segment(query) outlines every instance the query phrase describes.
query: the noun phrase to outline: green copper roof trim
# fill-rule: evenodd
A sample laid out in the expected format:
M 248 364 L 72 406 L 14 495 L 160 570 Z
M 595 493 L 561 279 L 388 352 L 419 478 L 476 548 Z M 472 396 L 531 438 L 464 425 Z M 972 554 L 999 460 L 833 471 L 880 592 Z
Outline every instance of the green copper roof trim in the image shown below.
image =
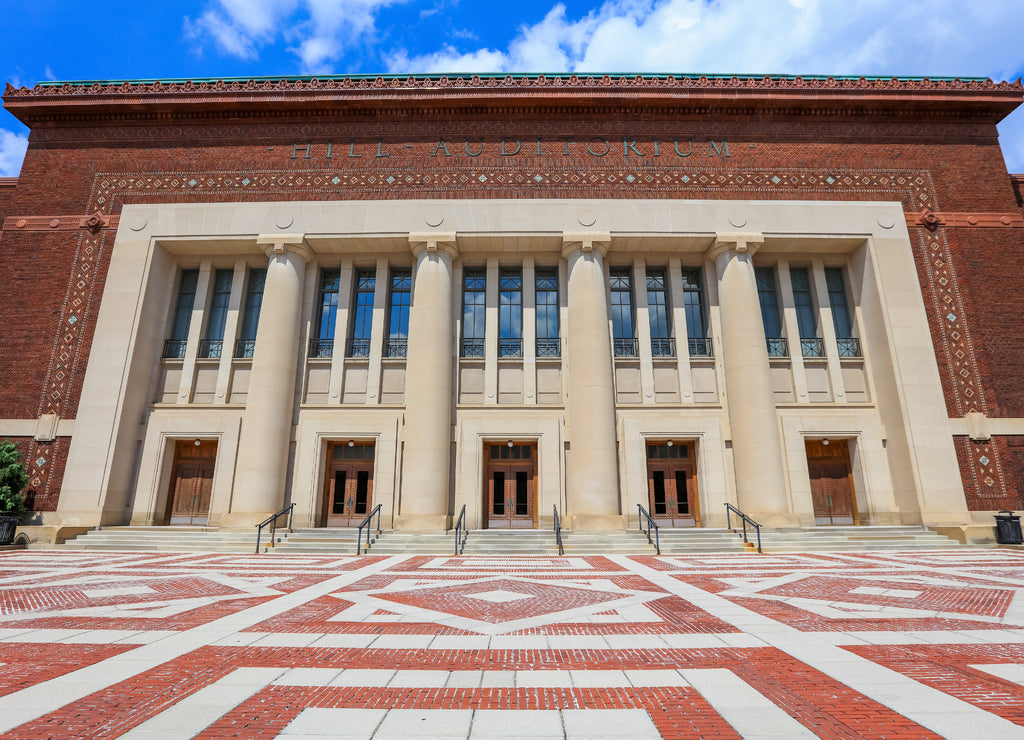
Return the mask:
M 151 85 L 155 83 L 168 84 L 231 82 L 279 82 L 283 80 L 291 82 L 318 80 L 337 80 L 352 79 L 373 80 L 380 78 L 387 80 L 404 80 L 410 77 L 421 79 L 460 78 L 502 79 L 509 77 L 516 79 L 558 78 L 567 79 L 575 76 L 579 78 L 634 78 L 638 76 L 651 79 L 686 78 L 730 79 L 735 78 L 742 80 L 784 79 L 825 80 L 829 79 L 855 81 L 863 78 L 867 80 L 932 81 L 948 81 L 959 80 L 967 82 L 986 81 L 988 77 L 973 77 L 874 75 L 829 75 L 825 74 L 803 75 L 749 74 L 593 73 L 532 73 L 528 74 L 455 72 L 443 74 L 359 74 L 337 75 L 271 75 L 248 77 L 222 77 L 104 80 L 91 80 L 41 81 L 36 84 L 40 87 L 80 86 L 103 85 Z

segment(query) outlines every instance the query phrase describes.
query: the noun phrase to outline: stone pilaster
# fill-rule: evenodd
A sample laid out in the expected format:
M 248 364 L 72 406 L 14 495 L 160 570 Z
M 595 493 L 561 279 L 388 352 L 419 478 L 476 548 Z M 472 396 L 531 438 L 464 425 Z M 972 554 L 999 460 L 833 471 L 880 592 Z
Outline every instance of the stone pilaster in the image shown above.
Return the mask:
M 716 264 L 722 331 L 722 348 L 727 402 L 733 447 L 733 457 L 738 507 L 761 523 L 771 525 L 797 524 L 797 517 L 790 513 L 779 427 L 771 383 L 769 362 L 752 260 L 753 255 L 763 242 L 762 234 L 725 233 L 716 235 L 716 241 L 707 254 Z
M 621 514 L 618 479 L 612 351 L 609 330 L 608 302 L 602 261 L 611 241 L 608 233 L 565 233 L 562 254 L 568 262 L 568 396 L 566 400 L 570 446 L 567 481 L 567 513 L 574 529 L 624 527 Z
M 410 246 L 416 259 L 412 300 L 410 309 L 405 396 L 406 405 L 400 506 L 394 527 L 442 529 L 449 525 L 449 468 L 451 448 L 451 389 L 453 342 L 452 298 L 453 284 L 452 260 L 457 254 L 455 233 L 443 234 L 409 234 Z
M 221 519 L 222 526 L 251 526 L 283 507 L 290 442 L 296 377 L 296 363 L 300 355 L 300 336 L 305 268 L 314 253 L 305 243 L 303 234 L 274 234 L 257 236 L 257 244 L 263 246 L 269 258 L 264 293 L 240 438 L 237 468 L 239 472 L 230 512 Z

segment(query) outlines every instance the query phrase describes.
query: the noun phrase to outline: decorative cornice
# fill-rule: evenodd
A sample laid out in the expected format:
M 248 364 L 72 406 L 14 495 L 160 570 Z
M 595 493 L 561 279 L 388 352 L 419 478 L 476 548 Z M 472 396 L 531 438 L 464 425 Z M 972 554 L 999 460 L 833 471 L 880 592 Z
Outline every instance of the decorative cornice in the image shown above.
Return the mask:
M 394 75 L 308 76 L 182 80 L 138 80 L 43 82 L 32 88 L 7 86 L 5 96 L 37 96 L 57 94 L 112 94 L 169 93 L 212 94 L 223 92 L 257 92 L 323 90 L 420 89 L 571 88 L 610 88 L 743 89 L 772 90 L 795 89 L 840 91 L 961 92 L 1020 91 L 1021 81 L 997 82 L 987 78 L 955 78 L 799 75 L 663 75 L 491 74 L 478 75 Z
M 78 215 L 44 216 L 10 216 L 4 219 L 2 226 L 3 231 L 70 231 L 84 229 L 94 234 L 104 229 L 116 230 L 119 223 L 119 215 L 104 215 L 98 211 L 94 214 Z
M 931 231 L 935 231 L 939 226 L 954 227 L 1024 227 L 1024 214 L 1012 212 L 934 212 L 927 208 L 919 212 L 909 212 L 905 213 L 907 226 L 912 227 L 922 226 Z
M 88 112 L 119 118 L 144 117 L 147 111 L 191 110 L 243 110 L 258 105 L 264 113 L 336 107 L 339 103 L 362 108 L 403 105 L 464 109 L 484 105 L 524 106 L 663 105 L 672 107 L 759 108 L 797 112 L 857 109 L 857 114 L 899 105 L 900 115 L 914 115 L 936 106 L 957 106 L 960 117 L 966 107 L 975 115 L 999 120 L 1022 102 L 1022 81 L 998 82 L 983 78 L 942 78 L 716 75 L 507 75 L 345 76 L 200 80 L 93 81 L 81 82 L 41 83 L 32 88 L 5 86 L 4 105 L 21 120 Z

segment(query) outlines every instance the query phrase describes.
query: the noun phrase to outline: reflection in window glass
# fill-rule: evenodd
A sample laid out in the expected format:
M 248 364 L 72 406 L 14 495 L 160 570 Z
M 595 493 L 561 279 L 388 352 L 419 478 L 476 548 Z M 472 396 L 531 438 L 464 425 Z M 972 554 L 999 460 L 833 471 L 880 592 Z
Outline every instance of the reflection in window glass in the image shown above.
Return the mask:
M 778 300 L 773 268 L 767 267 L 763 268 L 755 268 L 755 276 L 762 317 L 766 338 L 777 338 L 782 336 L 781 330 Z
M 617 268 L 610 271 L 612 321 L 614 339 L 632 339 L 634 335 L 634 329 L 632 309 L 632 281 L 630 268 Z

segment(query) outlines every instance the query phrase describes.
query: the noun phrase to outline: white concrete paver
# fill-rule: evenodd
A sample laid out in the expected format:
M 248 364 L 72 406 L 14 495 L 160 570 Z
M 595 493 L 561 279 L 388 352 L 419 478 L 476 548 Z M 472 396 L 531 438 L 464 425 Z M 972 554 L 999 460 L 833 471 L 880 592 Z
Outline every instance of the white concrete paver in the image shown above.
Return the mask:
M 285 669 L 275 668 L 240 668 L 183 699 L 164 711 L 147 720 L 121 736 L 122 740 L 148 740 L 152 737 L 158 737 L 162 740 L 189 740 L 236 706 L 269 685 L 283 673 Z
M 679 672 L 745 740 L 766 740 L 780 736 L 796 738 L 817 738 L 815 734 L 728 669 L 683 669 Z
M 713 615 L 737 627 L 902 715 L 951 740 L 976 740 L 980 737 L 1024 740 L 1024 728 L 984 710 L 854 654 L 735 604 L 719 595 L 708 592 L 621 556 L 608 556 L 618 563 Z
M 943 630 L 941 621 L 957 611 L 896 612 L 880 603 L 854 603 L 829 584 L 816 599 L 813 585 L 786 601 L 823 625 L 815 631 L 792 626 L 734 601 L 745 594 L 771 601 L 773 588 L 797 589 L 805 571 L 832 578 L 824 559 L 802 558 L 820 567 L 795 572 L 795 558 L 741 558 L 760 575 L 736 579 L 737 557 L 661 559 L 705 569 L 710 577 L 721 567 L 728 592 L 716 593 L 622 555 L 609 558 L 665 592 L 632 590 L 613 582 L 620 573 L 577 570 L 567 574 L 566 590 L 616 592 L 622 599 L 607 603 L 549 611 L 560 597 L 550 591 L 552 569 L 566 571 L 565 559 L 488 558 L 486 562 L 438 558 L 436 567 L 461 575 L 422 574 L 422 565 L 401 569 L 407 558 L 400 556 L 328 577 L 324 582 L 278 593 L 271 588 L 290 579 L 267 571 L 275 562 L 298 575 L 326 565 L 316 558 L 299 568 L 289 558 L 248 558 L 256 573 L 211 573 L 210 581 L 272 596 L 259 605 L 189 628 L 162 630 L 48 628 L 61 613 L 21 611 L 0 628 L 0 642 L 25 646 L 22 655 L 34 655 L 42 642 L 59 645 L 70 659 L 93 652 L 91 645 L 140 646 L 82 668 L 0 697 L 0 733 L 173 660 L 211 644 L 235 659 L 233 673 L 206 685 L 196 681 L 177 703 L 151 717 L 139 711 L 140 724 L 123 736 L 133 740 L 178 740 L 198 734 L 244 702 L 253 713 L 278 711 L 283 697 L 359 702 L 359 706 L 305 706 L 278 736 L 286 739 L 452 737 L 461 738 L 651 738 L 660 736 L 646 708 L 576 709 L 576 702 L 605 690 L 628 701 L 656 693 L 628 689 L 693 689 L 743 737 L 773 740 L 814 737 L 813 732 L 729 669 L 704 667 L 715 652 L 771 647 L 946 738 L 1024 739 L 1024 728 L 985 710 L 984 699 L 973 705 L 842 647 L 879 645 L 958 646 L 978 659 L 970 665 L 981 691 L 1000 683 L 981 674 L 1024 685 L 1024 662 L 1000 661 L 991 646 L 1007 645 L 1007 655 L 1018 655 L 1024 635 L 1013 620 L 980 609 L 961 618 L 985 629 Z M 929 601 L 925 588 L 978 589 L 984 573 L 966 574 L 951 556 L 924 558 L 935 565 L 890 563 L 859 556 L 842 558 L 853 573 L 848 590 L 870 600 Z M 404 593 L 424 588 L 458 587 L 486 580 L 496 581 L 479 608 L 488 612 L 476 620 L 401 603 Z M 487 699 L 526 706 L 524 697 L 548 696 L 560 709 L 417 709 L 408 702 L 430 702 L 450 689 L 480 690 Z M 692 603 L 694 619 L 718 618 L 740 632 L 664 632 L 668 620 L 645 603 L 668 593 Z M 132 604 L 99 618 L 151 618 L 153 623 L 215 602 L 194 598 L 176 612 L 171 601 Z M 338 597 L 338 614 L 320 611 L 320 631 L 339 623 L 365 633 L 308 631 L 289 612 L 315 599 Z M 842 618 L 891 619 L 928 629 L 830 631 L 822 604 Z M 530 601 L 509 580 L 548 588 L 544 613 L 504 621 L 492 619 L 502 607 L 519 609 Z M 997 557 L 1001 575 L 989 579 L 993 589 L 1024 593 L 1024 558 L 1019 558 L 1022 579 L 1012 579 L 1013 556 Z M 103 563 L 107 575 L 60 567 L 66 581 L 110 583 L 110 563 Z M 200 566 L 185 555 L 153 560 L 190 578 Z M 286 648 L 292 668 L 265 668 L 256 663 L 274 647 Z M 365 708 L 390 688 L 404 696 L 402 709 Z M 379 589 L 339 590 L 369 576 L 389 585 Z M 19 628 L 17 619 L 34 620 L 42 613 L 47 629 Z M 360 657 L 362 648 L 394 652 L 392 661 L 381 652 L 371 661 Z M 624 622 L 634 624 L 618 635 L 600 625 Z M 92 588 L 101 602 L 120 587 Z M 206 558 L 201 567 L 224 567 L 230 560 Z M 434 625 L 404 634 L 408 621 Z M 268 631 L 267 619 L 294 630 Z M 122 596 L 143 595 L 135 586 L 124 586 Z M 397 599 L 392 610 L 375 592 Z M 155 578 L 148 570 L 125 581 Z M 569 629 L 545 629 L 559 623 L 582 626 Z M 45 578 L 64 561 L 54 557 Z M 335 560 L 333 567 L 348 567 L 353 560 Z M 988 623 L 1003 621 L 1007 629 L 990 629 Z M 436 634 L 453 628 L 468 634 Z
M 389 558 L 352 572 L 347 572 L 295 592 L 286 594 L 192 629 L 178 632 L 157 642 L 142 646 L 72 672 L 0 697 L 0 734 L 58 709 L 71 702 L 126 680 L 204 645 L 208 645 L 324 595 L 393 564 L 399 558 Z M 84 630 L 62 630 L 76 634 Z

